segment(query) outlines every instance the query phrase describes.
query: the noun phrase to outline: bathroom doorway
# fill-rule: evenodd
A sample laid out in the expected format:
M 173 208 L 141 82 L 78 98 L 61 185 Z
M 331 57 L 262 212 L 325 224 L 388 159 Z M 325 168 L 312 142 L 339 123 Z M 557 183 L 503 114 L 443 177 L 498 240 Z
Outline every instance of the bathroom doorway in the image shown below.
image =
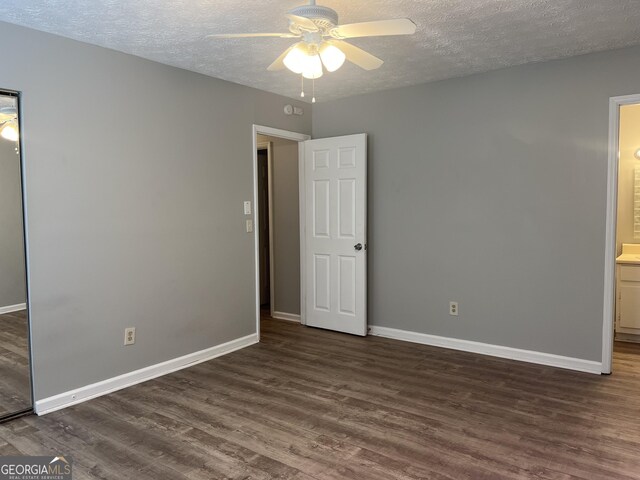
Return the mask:
M 619 147 L 616 231 L 616 279 L 614 341 L 640 343 L 640 104 L 621 105 L 619 112 Z
M 605 282 L 602 373 L 611 373 L 613 357 L 633 355 L 640 361 L 640 95 L 610 98 L 609 160 L 607 212 L 607 227 L 605 269 Z

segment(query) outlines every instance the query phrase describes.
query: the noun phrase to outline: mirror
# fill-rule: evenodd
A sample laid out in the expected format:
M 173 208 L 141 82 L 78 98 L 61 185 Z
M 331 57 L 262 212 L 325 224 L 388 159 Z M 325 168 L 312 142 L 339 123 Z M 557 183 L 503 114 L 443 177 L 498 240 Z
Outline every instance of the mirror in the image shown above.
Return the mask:
M 21 161 L 20 146 L 19 97 L 16 93 L 0 91 L 0 421 L 30 410 L 32 405 L 31 388 L 25 252 Z

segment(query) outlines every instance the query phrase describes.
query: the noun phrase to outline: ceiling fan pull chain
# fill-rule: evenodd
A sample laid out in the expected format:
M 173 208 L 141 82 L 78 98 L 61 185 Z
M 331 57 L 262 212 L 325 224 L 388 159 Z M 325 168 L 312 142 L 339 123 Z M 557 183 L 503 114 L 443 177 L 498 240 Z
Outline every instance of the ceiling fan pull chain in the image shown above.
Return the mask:
M 301 95 L 300 93 L 301 98 L 303 98 L 305 97 L 304 88 L 304 77 L 305 76 L 301 75 Z
M 312 82 L 312 103 L 316 103 L 315 92 L 315 79 L 313 79 Z

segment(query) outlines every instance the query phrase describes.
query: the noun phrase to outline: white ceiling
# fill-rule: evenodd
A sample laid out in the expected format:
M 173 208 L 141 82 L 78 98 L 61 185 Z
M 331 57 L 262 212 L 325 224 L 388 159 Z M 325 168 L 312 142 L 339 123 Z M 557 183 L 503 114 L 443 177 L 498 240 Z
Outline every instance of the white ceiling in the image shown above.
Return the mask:
M 415 36 L 356 39 L 351 42 L 386 60 L 379 70 L 366 72 L 350 64 L 316 81 L 318 102 L 361 93 L 417 84 L 515 65 L 640 44 L 640 2 L 636 0 L 323 0 L 317 2 L 339 11 L 340 24 L 389 18 L 409 17 L 418 25 Z M 268 72 L 266 68 L 293 40 L 278 38 L 248 39 L 205 39 L 206 34 L 241 32 L 284 32 L 287 28 L 284 12 L 306 2 L 294 0 L 74 0 L 0 0 L 0 20 L 30 27 L 117 50 L 160 62 L 291 97 L 299 96 L 300 78 L 288 71 Z
M 16 106 L 16 99 L 14 96 L 4 95 L 0 94 L 0 109 L 12 107 L 15 108 Z

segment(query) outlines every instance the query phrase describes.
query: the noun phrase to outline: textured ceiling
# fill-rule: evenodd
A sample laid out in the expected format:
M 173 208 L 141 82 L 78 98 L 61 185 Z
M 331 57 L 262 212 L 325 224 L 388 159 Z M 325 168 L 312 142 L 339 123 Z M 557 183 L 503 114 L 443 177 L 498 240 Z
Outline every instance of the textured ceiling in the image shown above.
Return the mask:
M 340 14 L 340 24 L 389 18 L 409 17 L 418 25 L 417 33 L 409 37 L 387 37 L 356 39 L 351 41 L 386 61 L 379 70 L 366 72 L 350 64 L 316 81 L 318 102 L 361 93 L 417 84 L 515 65 L 640 44 L 640 3 L 635 0 L 324 0 L 317 2 L 335 9 Z M 277 38 L 247 39 L 205 39 L 206 34 L 241 32 L 284 32 L 287 28 L 284 12 L 306 2 L 294 0 L 52 0 L 42 1 L 20 0 L 0 0 L 0 20 L 49 32 L 287 96 L 298 97 L 301 78 L 287 71 L 269 72 L 265 69 L 293 40 Z

